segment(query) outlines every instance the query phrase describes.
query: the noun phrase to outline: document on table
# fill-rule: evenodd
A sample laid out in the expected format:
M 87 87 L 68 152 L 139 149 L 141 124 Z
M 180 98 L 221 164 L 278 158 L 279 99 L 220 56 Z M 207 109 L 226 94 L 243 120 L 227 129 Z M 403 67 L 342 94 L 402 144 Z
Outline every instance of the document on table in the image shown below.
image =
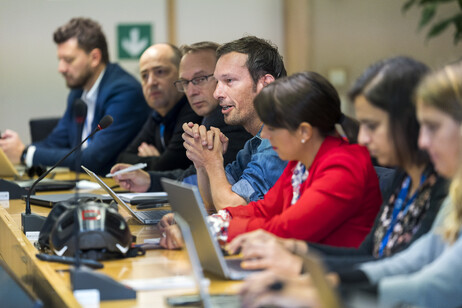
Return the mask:
M 142 199 L 143 200 L 147 199 L 151 199 L 155 202 L 155 199 L 160 199 L 165 200 L 168 196 L 166 192 L 147 192 L 143 193 L 122 193 L 118 195 L 126 202 L 130 202 L 134 200 Z
M 122 284 L 126 285 L 132 288 L 137 291 L 156 290 L 166 289 L 181 288 L 195 288 L 196 284 L 194 278 L 191 276 L 169 276 L 171 277 L 166 277 L 147 279 L 141 279 L 121 280 Z M 207 287 L 210 283 L 210 279 L 206 279 L 205 284 Z
M 124 201 L 128 203 L 131 203 L 136 200 L 136 201 L 143 200 L 151 200 L 156 203 L 156 200 L 160 200 L 160 202 L 165 202 L 168 197 L 167 193 L 165 192 L 146 192 L 144 193 L 117 193 L 118 196 Z M 109 196 L 108 194 L 104 194 L 101 196 Z

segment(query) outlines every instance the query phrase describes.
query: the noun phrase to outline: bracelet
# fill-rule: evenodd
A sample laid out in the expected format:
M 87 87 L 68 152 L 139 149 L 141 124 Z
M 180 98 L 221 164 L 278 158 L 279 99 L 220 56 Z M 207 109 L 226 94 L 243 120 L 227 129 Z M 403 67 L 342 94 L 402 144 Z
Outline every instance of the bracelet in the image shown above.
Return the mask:
M 23 151 L 20 157 L 20 161 L 22 165 L 26 165 L 25 158 L 26 160 L 27 153 L 29 146 L 26 146 Z

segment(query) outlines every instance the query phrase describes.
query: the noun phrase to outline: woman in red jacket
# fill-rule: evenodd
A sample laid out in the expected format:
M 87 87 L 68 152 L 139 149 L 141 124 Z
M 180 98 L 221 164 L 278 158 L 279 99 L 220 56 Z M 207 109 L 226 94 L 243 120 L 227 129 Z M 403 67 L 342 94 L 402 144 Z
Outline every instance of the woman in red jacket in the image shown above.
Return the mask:
M 319 74 L 311 72 L 303 72 L 275 81 L 264 88 L 256 97 L 254 103 L 256 111 L 264 124 L 261 136 L 268 139 L 281 159 L 290 161 L 279 180 L 265 195 L 264 199 L 241 206 L 226 208 L 209 217 L 209 221 L 218 239 L 222 244 L 231 240 L 239 234 L 258 229 L 263 229 L 283 238 L 292 238 L 338 246 L 357 247 L 371 229 L 381 203 L 381 196 L 378 180 L 367 149 L 362 146 L 350 143 L 338 134 L 335 125 L 340 124 L 345 132 L 351 124 L 352 120 L 341 113 L 339 96 L 333 86 Z M 165 247 L 174 248 L 179 241 L 173 233 L 165 229 L 167 237 L 163 241 Z M 161 229 L 167 221 L 161 222 Z

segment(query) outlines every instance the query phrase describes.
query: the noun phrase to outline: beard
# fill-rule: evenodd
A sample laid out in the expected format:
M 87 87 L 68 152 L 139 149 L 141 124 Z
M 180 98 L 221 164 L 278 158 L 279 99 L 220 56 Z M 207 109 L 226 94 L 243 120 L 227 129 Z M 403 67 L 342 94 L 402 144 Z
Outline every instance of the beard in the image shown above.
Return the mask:
M 230 113 L 231 114 L 224 115 L 224 121 L 227 125 L 236 126 L 242 126 L 246 123 L 247 117 L 242 117 L 241 115 Z
M 79 89 L 84 87 L 90 79 L 91 78 L 93 73 L 90 69 L 86 70 L 81 74 L 75 78 L 71 78 L 71 79 L 65 77 L 67 87 L 71 89 Z

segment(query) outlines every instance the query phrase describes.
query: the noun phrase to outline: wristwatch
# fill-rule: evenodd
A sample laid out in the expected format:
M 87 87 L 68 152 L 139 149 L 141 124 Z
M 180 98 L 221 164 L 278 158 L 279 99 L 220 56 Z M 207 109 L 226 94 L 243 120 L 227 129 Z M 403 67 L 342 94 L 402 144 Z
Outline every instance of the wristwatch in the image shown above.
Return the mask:
M 26 160 L 27 153 L 29 146 L 26 146 L 21 155 L 20 160 L 20 161 L 22 165 L 26 165 L 25 158 Z

